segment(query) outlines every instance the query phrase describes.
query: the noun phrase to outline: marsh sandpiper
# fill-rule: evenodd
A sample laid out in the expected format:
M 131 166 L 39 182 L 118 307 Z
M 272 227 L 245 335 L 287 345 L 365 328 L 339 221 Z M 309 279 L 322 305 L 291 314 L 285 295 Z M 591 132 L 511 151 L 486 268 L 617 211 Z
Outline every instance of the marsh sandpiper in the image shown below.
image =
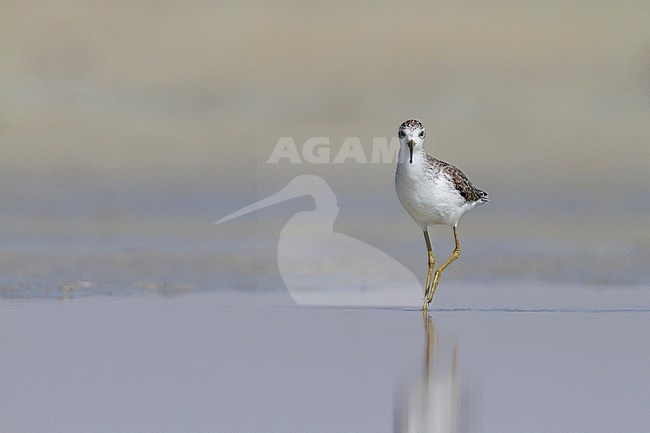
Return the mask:
M 427 310 L 437 288 L 441 274 L 460 254 L 457 226 L 461 217 L 476 206 L 489 201 L 487 193 L 475 187 L 460 169 L 450 164 L 428 155 L 424 149 L 425 129 L 419 120 L 411 119 L 402 123 L 398 132 L 400 147 L 395 178 L 395 184 L 399 200 L 405 209 L 419 226 L 423 232 L 428 254 L 428 268 L 423 305 L 423 310 Z M 430 225 L 446 225 L 452 227 L 455 241 L 455 248 L 451 256 L 434 272 L 435 262 L 428 231 Z

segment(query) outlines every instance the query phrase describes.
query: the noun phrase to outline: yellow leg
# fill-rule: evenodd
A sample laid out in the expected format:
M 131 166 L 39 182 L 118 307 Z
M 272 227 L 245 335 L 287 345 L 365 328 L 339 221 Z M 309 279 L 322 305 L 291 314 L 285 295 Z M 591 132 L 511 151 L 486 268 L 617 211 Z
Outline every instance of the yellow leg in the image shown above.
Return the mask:
M 455 242 L 455 248 L 452 254 L 446 262 L 435 272 L 432 285 L 432 289 L 426 293 L 428 295 L 425 299 L 425 304 L 431 303 L 433 299 L 434 294 L 438 285 L 440 276 L 443 271 L 454 261 L 458 258 L 461 252 L 459 241 L 458 239 L 457 226 L 453 226 L 453 230 Z
M 430 289 L 431 291 L 433 270 L 435 267 L 435 258 L 432 249 L 428 232 L 428 230 L 424 230 L 424 236 L 427 248 L 428 258 L 428 270 L 426 282 L 425 287 L 425 301 L 423 304 L 423 310 L 426 311 L 428 307 L 426 300 L 428 296 Z

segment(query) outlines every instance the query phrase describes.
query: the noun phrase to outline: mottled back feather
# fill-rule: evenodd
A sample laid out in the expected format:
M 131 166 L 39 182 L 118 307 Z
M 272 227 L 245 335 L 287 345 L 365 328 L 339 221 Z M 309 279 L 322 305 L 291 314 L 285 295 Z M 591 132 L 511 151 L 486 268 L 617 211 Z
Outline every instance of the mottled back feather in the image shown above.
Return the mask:
M 482 202 L 488 202 L 489 198 L 487 193 L 475 187 L 462 171 L 453 165 L 440 160 L 427 154 L 427 162 L 429 166 L 437 168 L 447 174 L 453 183 L 456 189 L 465 200 L 469 202 L 481 201 Z

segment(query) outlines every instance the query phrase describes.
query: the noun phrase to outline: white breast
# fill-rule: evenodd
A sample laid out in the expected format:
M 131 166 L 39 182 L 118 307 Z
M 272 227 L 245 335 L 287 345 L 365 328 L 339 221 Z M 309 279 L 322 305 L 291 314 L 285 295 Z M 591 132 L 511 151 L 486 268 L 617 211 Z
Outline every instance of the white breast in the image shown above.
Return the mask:
M 413 164 L 399 162 L 397 169 L 395 182 L 398 197 L 403 206 L 420 227 L 424 230 L 430 225 L 434 224 L 455 225 L 463 214 L 475 206 L 476 202 L 468 203 L 456 189 L 452 181 L 443 171 L 431 171 L 431 167 L 425 164 L 422 157 L 417 160 L 414 159 Z

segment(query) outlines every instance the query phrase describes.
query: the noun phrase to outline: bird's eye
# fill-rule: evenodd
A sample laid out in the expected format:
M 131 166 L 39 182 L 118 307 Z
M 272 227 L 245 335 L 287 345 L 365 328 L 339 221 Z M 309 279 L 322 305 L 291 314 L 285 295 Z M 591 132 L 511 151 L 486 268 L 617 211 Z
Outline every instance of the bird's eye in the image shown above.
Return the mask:
M 403 130 L 399 130 L 398 135 L 400 139 L 405 137 L 405 132 Z
M 425 136 L 425 132 L 424 130 L 420 132 L 419 136 L 420 138 L 424 138 Z

